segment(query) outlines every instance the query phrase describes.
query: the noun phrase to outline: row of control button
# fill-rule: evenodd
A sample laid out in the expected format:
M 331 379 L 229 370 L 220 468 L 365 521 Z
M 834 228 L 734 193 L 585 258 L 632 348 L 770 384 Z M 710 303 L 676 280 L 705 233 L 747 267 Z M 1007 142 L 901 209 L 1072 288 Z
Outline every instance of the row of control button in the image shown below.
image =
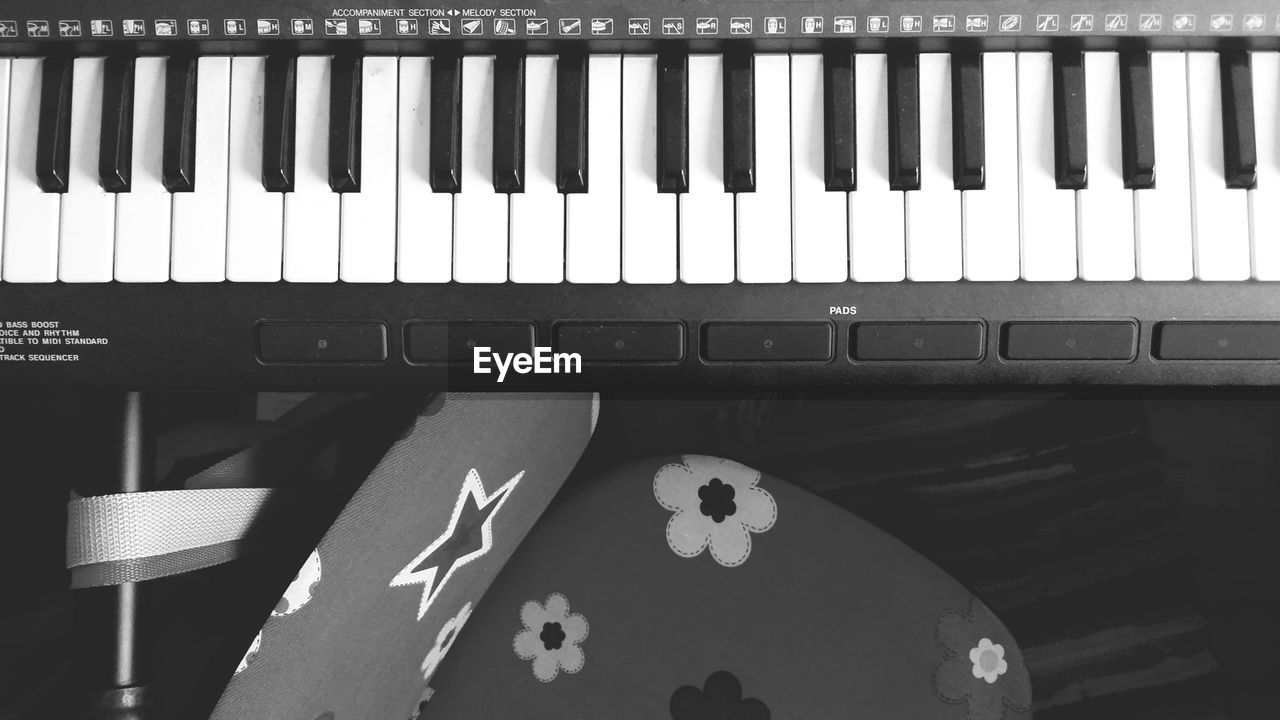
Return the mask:
M 980 321 L 855 322 L 849 330 L 849 359 L 859 362 L 977 362 L 985 357 L 986 325 Z M 999 355 L 1007 361 L 1130 361 L 1137 357 L 1139 328 L 1133 320 L 1110 321 L 1020 321 L 1003 324 Z M 828 322 L 713 322 L 702 325 L 701 354 L 706 362 L 828 362 L 835 356 L 835 324 Z M 383 363 L 389 356 L 387 325 L 375 322 L 307 323 L 264 322 L 258 326 L 258 356 L 264 363 Z M 580 354 L 587 363 L 678 363 L 686 359 L 685 325 L 673 322 L 558 322 L 554 327 L 555 351 Z M 1151 353 L 1157 360 L 1214 361 L 1280 361 L 1280 322 L 1202 321 L 1170 321 L 1155 325 Z M 406 327 L 405 355 L 411 363 L 471 363 L 474 347 L 488 347 L 496 354 L 531 353 L 536 343 L 535 325 L 527 322 L 489 323 L 449 323 L 413 322 Z

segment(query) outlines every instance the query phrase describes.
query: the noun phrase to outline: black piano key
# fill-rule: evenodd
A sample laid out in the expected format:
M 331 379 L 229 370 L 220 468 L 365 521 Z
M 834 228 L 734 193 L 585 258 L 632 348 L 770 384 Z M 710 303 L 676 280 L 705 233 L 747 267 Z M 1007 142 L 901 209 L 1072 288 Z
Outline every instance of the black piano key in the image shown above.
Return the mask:
M 1084 64 L 1083 53 L 1079 51 L 1065 51 L 1053 53 L 1053 88 L 1055 143 L 1055 173 L 1058 188 L 1077 190 L 1087 188 L 1087 143 Z
M 461 189 L 462 160 L 461 137 L 462 111 L 461 95 L 462 75 L 462 63 L 460 58 L 455 56 L 440 56 L 433 59 L 431 66 L 431 110 L 429 180 L 434 193 L 458 193 Z
M 724 55 L 724 110 L 724 177 L 726 193 L 754 192 L 756 187 L 755 166 L 756 159 L 755 144 L 754 56 L 748 53 L 739 52 Z
M 1132 50 L 1121 53 L 1120 62 L 1121 131 L 1122 149 L 1122 173 L 1125 187 L 1131 189 L 1149 189 L 1155 187 L 1155 162 L 1153 100 L 1149 52 L 1145 50 Z
M 856 191 L 856 107 L 854 55 L 850 52 L 827 52 L 824 57 L 824 169 L 826 189 L 830 191 Z
M 332 60 L 329 127 L 329 184 L 334 193 L 358 192 L 360 188 L 361 155 L 362 81 L 362 62 L 359 57 L 339 55 Z
M 985 185 L 985 145 L 983 67 L 981 54 L 974 52 L 953 53 L 951 60 L 952 76 L 953 173 L 954 187 L 958 190 L 981 190 Z
M 912 53 L 898 53 L 890 56 L 888 70 L 889 116 L 889 137 L 888 158 L 891 189 L 901 191 L 919 190 L 921 169 L 918 56 Z
M 104 71 L 102 114 L 100 128 L 99 179 L 103 189 L 109 192 L 129 192 L 131 183 L 133 121 L 134 75 L 134 58 L 113 56 L 105 60 Z
M 164 132 L 162 154 L 162 180 L 165 188 L 171 192 L 192 192 L 195 186 L 195 158 L 197 98 L 197 62 L 194 56 L 177 56 L 167 59 L 166 72 Z
M 266 63 L 263 120 L 264 125 L 262 182 L 265 190 L 277 192 L 289 192 L 293 191 L 295 161 L 296 109 L 296 58 L 287 56 L 269 56 Z
M 62 193 L 67 191 L 69 172 L 69 162 L 73 60 L 68 57 L 50 57 L 43 60 L 40 111 L 37 138 L 36 173 L 39 186 L 46 192 Z
M 557 84 L 557 187 L 561 193 L 587 193 L 589 183 L 588 148 L 588 60 L 585 54 L 561 55 L 558 62 Z
M 495 191 L 502 193 L 522 193 L 525 170 L 525 61 L 523 56 L 506 54 L 498 56 L 495 67 L 493 140 L 493 179 Z
M 1254 188 L 1256 184 L 1257 151 L 1254 124 L 1254 110 L 1250 59 L 1247 50 L 1224 51 L 1219 55 L 1222 89 L 1223 136 L 1224 165 L 1227 187 L 1243 189 Z
M 689 189 L 689 130 L 688 57 L 682 52 L 667 52 L 659 55 L 658 64 L 657 113 L 657 172 L 659 193 L 687 193 Z

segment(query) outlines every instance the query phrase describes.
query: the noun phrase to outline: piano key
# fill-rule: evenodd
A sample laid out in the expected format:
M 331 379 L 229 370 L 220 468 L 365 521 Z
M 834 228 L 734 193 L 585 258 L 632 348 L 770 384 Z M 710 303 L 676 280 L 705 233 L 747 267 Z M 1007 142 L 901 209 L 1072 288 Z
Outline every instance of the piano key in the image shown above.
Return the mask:
M 728 283 L 733 281 L 735 269 L 734 218 L 734 195 L 727 191 L 724 177 L 723 58 L 717 55 L 691 55 L 688 60 L 689 82 L 689 131 L 690 171 L 688 192 L 679 196 L 679 267 L 681 281 L 688 283 Z
M 1280 280 L 1280 143 L 1276 129 L 1280 127 L 1280 52 L 1254 52 L 1251 57 L 1255 119 L 1256 126 L 1265 130 L 1257 134 L 1257 180 L 1255 188 L 1249 190 L 1252 219 L 1252 277 L 1266 282 Z
M 5 282 L 53 282 L 57 279 L 58 261 L 58 229 L 61 195 L 43 191 L 36 171 L 37 139 L 40 129 L 40 113 L 42 94 L 43 60 L 31 58 L 16 58 L 11 61 L 9 84 L 3 256 L 0 260 L 0 271 Z
M 304 56 L 298 58 L 296 66 L 296 97 L 299 107 L 308 109 L 297 117 L 295 136 L 295 174 L 293 191 L 284 195 L 283 248 L 282 278 L 291 282 L 336 282 L 339 272 L 340 190 L 344 179 L 349 182 L 353 179 L 342 175 L 347 169 L 351 151 L 344 146 L 359 143 L 359 134 L 348 136 L 352 110 L 350 94 L 336 102 L 334 91 L 351 93 L 353 84 L 358 91 L 360 81 L 350 78 L 353 62 L 322 56 Z M 344 78 L 337 78 L 339 64 L 343 66 Z
M 531 56 L 525 59 L 525 172 L 523 193 L 510 195 L 510 255 L 509 276 L 511 281 L 526 283 L 556 283 L 564 280 L 565 237 L 564 232 L 565 202 L 557 187 L 557 58 L 553 56 Z
M 41 188 L 48 192 L 65 192 L 67 188 L 70 157 L 70 141 L 74 60 L 66 57 L 51 57 L 44 60 L 39 111 L 39 128 L 36 152 L 36 173 Z
M 892 189 L 889 141 L 892 98 L 889 88 L 889 60 L 884 54 L 859 54 L 855 58 L 856 86 L 857 146 L 862 150 L 856 154 L 858 188 L 849 194 L 850 276 L 856 282 L 895 282 L 905 279 L 905 193 Z
M 1232 50 L 1219 53 L 1219 66 L 1222 78 L 1223 143 L 1226 181 L 1229 188 L 1250 188 L 1255 185 L 1257 156 L 1254 122 L 1254 108 L 1249 54 L 1242 50 Z
M 984 85 L 992 91 L 983 94 L 982 107 L 985 153 L 982 189 L 963 190 L 962 195 L 964 278 L 977 281 L 1012 281 L 1018 279 L 1020 271 L 1019 227 L 1018 222 L 1019 184 L 1017 81 L 1017 65 L 1014 53 L 985 53 L 981 65 Z
M 1121 71 L 1120 82 L 1122 137 L 1122 164 L 1125 186 L 1131 189 L 1149 189 L 1155 186 L 1155 153 L 1153 91 L 1150 53 L 1145 50 L 1129 50 L 1120 54 Z
M 361 157 L 362 85 L 362 58 L 343 54 L 332 58 L 331 72 L 325 72 L 330 78 L 331 85 L 327 98 L 323 98 L 329 106 L 328 121 L 328 185 L 335 193 L 358 192 L 360 188 Z M 318 108 L 324 106 L 304 103 L 301 107 Z
M 492 175 L 494 168 L 494 99 L 496 60 L 493 56 L 469 56 L 463 59 L 463 82 L 462 189 L 455 197 L 454 280 L 467 283 L 502 283 L 508 277 L 508 229 L 509 207 L 508 196 L 496 190 Z
M 560 57 L 557 67 L 557 181 L 560 192 L 566 194 L 587 192 L 589 181 L 588 135 L 590 82 L 589 81 L 590 65 L 587 54 L 577 53 Z
M 1151 116 L 1152 168 L 1159 168 L 1153 186 L 1135 190 L 1137 277 L 1143 280 L 1189 280 L 1192 276 L 1192 230 L 1190 173 L 1187 118 L 1188 114 L 1187 78 L 1185 54 L 1176 52 L 1155 52 L 1150 55 L 1148 84 L 1151 101 L 1147 111 Z
M 849 278 L 848 197 L 843 188 L 828 190 L 829 170 L 843 163 L 848 169 L 834 173 L 838 181 L 853 178 L 852 155 L 844 151 L 844 162 L 828 151 L 831 134 L 824 130 L 833 125 L 842 128 L 835 133 L 844 149 L 851 149 L 853 142 L 853 97 L 852 60 L 848 53 L 824 56 L 819 54 L 797 54 L 792 56 L 790 84 L 793 230 L 794 260 L 793 277 L 797 282 L 843 282 Z M 833 118 L 826 108 L 832 107 L 825 79 L 835 76 L 844 94 L 839 104 L 847 105 L 848 118 Z M 843 74 L 826 69 L 825 64 L 831 62 L 842 63 Z
M 235 282 L 276 282 L 282 278 L 283 212 L 283 193 L 268 190 L 263 181 L 264 141 L 264 122 L 267 58 L 260 56 L 235 56 L 231 65 L 228 180 L 226 207 L 227 222 L 226 279 Z M 201 93 L 199 118 L 204 118 L 204 97 Z M 197 148 L 198 162 L 204 148 Z M 202 66 L 200 86 L 204 86 Z
M 906 241 L 908 279 L 919 281 L 959 281 L 963 273 L 961 193 L 954 186 L 952 164 L 953 160 L 950 56 L 942 53 L 927 53 L 919 56 L 919 72 L 920 176 L 919 189 L 906 193 L 907 228 Z
M 723 114 L 725 126 L 724 173 L 726 191 L 735 193 L 755 191 L 757 179 L 756 170 L 756 112 L 759 107 L 755 100 L 755 56 L 744 52 L 728 53 L 724 58 L 724 105 Z
M 197 60 L 192 56 L 175 56 L 168 59 L 166 70 L 166 81 L 164 105 L 165 119 L 163 139 L 163 175 L 165 187 L 171 192 L 191 192 L 194 188 L 196 162 L 195 158 L 197 129 Z
M 918 57 L 915 53 L 894 53 L 889 58 L 889 159 L 891 186 L 895 190 L 916 190 L 920 188 L 921 159 L 920 88 Z
M 433 60 L 428 57 L 406 56 L 400 58 L 398 115 L 397 278 L 403 282 L 428 283 L 447 283 L 452 279 L 453 197 L 450 193 L 434 192 L 431 186 L 432 168 L 431 161 Z
M 458 193 L 461 184 L 462 60 L 455 56 L 438 56 L 430 62 L 431 82 L 431 93 L 430 160 L 431 166 L 430 183 L 436 193 Z
M 340 276 L 344 282 L 392 282 L 396 276 L 397 135 L 397 113 L 398 65 L 395 57 L 369 56 L 361 61 L 361 117 L 359 190 L 341 193 Z
M 134 59 L 130 57 L 114 56 L 106 60 L 104 81 L 98 173 L 101 186 L 109 192 L 128 192 L 131 180 L 134 98 Z
M 1188 52 L 1187 57 L 1189 124 L 1191 163 L 1194 277 L 1201 280 L 1244 280 L 1250 276 L 1250 240 L 1247 190 L 1229 187 L 1225 168 L 1222 84 L 1224 73 L 1220 71 L 1218 54 L 1210 52 Z
M 218 282 L 226 279 L 229 196 L 231 61 L 229 57 L 201 57 L 197 62 L 197 80 L 195 94 L 194 173 L 191 191 L 175 193 L 173 199 L 173 224 L 171 278 L 180 282 Z M 252 181 L 261 158 L 248 157 L 245 169 Z M 236 227 L 241 228 L 247 223 L 251 233 L 257 233 L 251 218 L 237 218 Z M 235 207 L 253 209 L 254 202 L 237 200 Z M 250 107 L 241 105 L 240 116 L 248 119 Z M 235 136 L 240 139 L 248 128 L 238 128 Z M 253 71 L 239 71 L 248 79 Z M 243 152 L 235 157 L 241 163 Z M 237 187 L 237 194 L 245 194 Z
M 1120 107 L 1120 73 L 1118 52 L 1090 52 L 1085 55 L 1086 99 L 1089 180 L 1087 188 L 1077 190 L 1078 244 L 1079 275 L 1081 279 L 1105 281 L 1132 280 L 1136 274 L 1133 191 L 1125 188 L 1122 166 Z
M 8 58 L 0 58 L 0 127 L 7 131 L 9 127 L 10 82 L 11 78 L 12 61 Z M 3 229 L 4 206 L 6 191 L 6 174 L 8 154 L 8 138 L 0 138 L 0 281 L 3 281 L 4 235 Z
M 854 191 L 857 184 L 857 158 L 856 85 L 855 56 L 850 51 L 828 52 L 823 58 L 823 98 L 824 178 L 827 189 L 833 191 Z
M 984 122 L 983 68 L 982 55 L 976 52 L 959 52 L 951 56 L 951 80 L 953 140 L 953 170 L 955 189 L 960 190 L 981 190 L 984 184 L 985 141 Z M 993 92 L 1000 92 L 1000 86 L 993 86 Z
M 1075 196 L 1072 190 L 1059 188 L 1057 184 L 1057 111 L 1054 59 L 1050 52 L 1017 53 L 1018 86 L 1017 93 L 1019 130 L 1017 137 L 1019 151 L 1020 223 L 1022 278 L 1031 281 L 1062 281 L 1075 279 L 1078 273 L 1076 238 Z
M 589 100 L 587 142 L 590 173 L 588 192 L 566 195 L 566 280 L 577 283 L 606 283 L 619 282 L 621 269 L 621 174 L 619 149 L 621 145 L 621 58 L 616 55 L 592 55 L 589 60 Z
M 793 275 L 791 186 L 790 59 L 786 54 L 761 54 L 754 61 L 754 127 L 761 141 L 755 143 L 755 190 L 736 196 L 737 279 L 747 283 L 789 282 Z
M 1086 79 L 1084 55 L 1080 50 L 1054 52 L 1053 57 L 1053 77 L 1054 137 L 1056 178 L 1059 189 L 1078 190 L 1088 186 L 1088 140 L 1086 126 Z
M 657 171 L 659 192 L 679 194 L 688 192 L 690 156 L 689 141 L 689 101 L 688 56 L 682 53 L 666 52 L 658 55 L 658 71 L 657 109 L 658 117 L 657 140 Z
M 524 81 L 525 61 L 524 56 L 506 54 L 498 56 L 495 71 L 494 97 L 493 184 L 498 193 L 523 193 L 525 153 L 524 139 L 525 107 L 525 90 Z
M 166 59 L 158 57 L 142 57 L 134 60 L 133 87 L 128 90 L 133 98 L 130 142 L 134 151 L 130 189 L 115 196 L 116 215 L 114 277 L 120 282 L 163 282 L 169 280 L 172 212 L 171 195 L 163 183 L 163 145 L 154 141 L 163 136 L 165 124 Z
M 266 61 L 262 112 L 263 118 L 263 131 L 262 184 L 268 191 L 283 192 L 292 192 L 294 183 L 296 116 L 296 58 L 283 56 L 269 56 Z
M 675 283 L 677 276 L 677 196 L 661 192 L 658 171 L 658 106 L 660 73 L 658 57 L 653 55 L 630 55 L 623 58 L 622 123 L 622 278 L 627 283 Z
M 109 282 L 113 276 L 115 208 L 114 196 L 102 188 L 98 175 L 105 67 L 104 58 L 77 58 L 74 62 L 74 78 L 72 86 L 71 119 L 67 181 L 61 204 L 59 226 L 59 280 L 63 282 Z

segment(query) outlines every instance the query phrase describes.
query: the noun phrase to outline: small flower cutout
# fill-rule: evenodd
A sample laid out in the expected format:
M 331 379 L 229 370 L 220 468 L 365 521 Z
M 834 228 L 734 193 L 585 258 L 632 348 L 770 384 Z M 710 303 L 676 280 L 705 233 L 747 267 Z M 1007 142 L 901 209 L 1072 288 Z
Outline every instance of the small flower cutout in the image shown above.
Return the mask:
M 532 672 L 539 681 L 546 683 L 553 681 L 561 670 L 569 674 L 577 673 L 585 664 L 585 654 L 579 646 L 587 637 L 589 630 L 588 622 L 581 614 L 569 612 L 569 602 L 562 594 L 556 593 L 548 597 L 545 604 L 532 600 L 523 605 L 520 615 L 524 627 L 513 639 L 513 648 L 517 656 L 526 661 L 532 661 Z
M 945 659 L 934 669 L 933 682 L 937 696 L 946 703 L 964 704 L 967 720 L 1002 720 L 1009 711 L 1028 713 L 1031 705 L 1030 680 L 1019 652 L 1007 630 L 986 606 L 974 598 L 967 613 L 959 610 L 946 610 L 938 619 L 935 635 Z
M 654 497 L 662 507 L 674 513 L 667 523 L 666 534 L 669 547 L 680 557 L 695 557 L 708 548 L 715 561 L 728 568 L 744 563 L 751 552 L 751 533 L 762 533 L 773 527 L 778 509 L 771 494 L 757 485 L 761 473 L 734 462 L 705 456 L 686 455 L 680 464 L 669 464 L 660 469 L 654 479 Z
M 458 634 L 471 615 L 472 606 L 469 601 L 461 609 L 456 616 L 445 622 L 438 633 L 433 646 L 424 659 L 420 667 L 423 674 L 424 679 L 429 681 L 439 665 L 451 648 Z
M 708 677 L 701 689 L 694 686 L 682 686 L 673 693 L 669 705 L 672 720 L 770 720 L 771 715 L 767 706 L 760 700 L 753 698 L 742 698 L 743 692 L 740 682 L 733 674 L 726 671 L 717 671 Z
M 975 678 L 984 680 L 989 684 L 995 683 L 999 677 L 1007 672 L 1008 665 L 1004 658 L 1005 651 L 1002 645 L 992 643 L 990 639 L 984 637 L 980 640 L 978 645 L 970 650 L 969 659 L 973 664 L 972 673 Z

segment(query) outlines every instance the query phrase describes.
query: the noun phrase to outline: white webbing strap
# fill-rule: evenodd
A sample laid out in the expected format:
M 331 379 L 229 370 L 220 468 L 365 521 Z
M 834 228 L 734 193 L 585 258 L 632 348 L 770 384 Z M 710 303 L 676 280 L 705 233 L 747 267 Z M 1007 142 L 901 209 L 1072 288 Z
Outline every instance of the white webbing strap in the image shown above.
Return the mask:
M 239 554 L 239 545 L 275 492 L 274 488 L 221 488 L 211 489 L 159 491 L 108 495 L 73 499 L 68 506 L 66 565 L 73 572 L 72 587 L 86 587 L 144 580 L 198 569 L 230 560 Z

